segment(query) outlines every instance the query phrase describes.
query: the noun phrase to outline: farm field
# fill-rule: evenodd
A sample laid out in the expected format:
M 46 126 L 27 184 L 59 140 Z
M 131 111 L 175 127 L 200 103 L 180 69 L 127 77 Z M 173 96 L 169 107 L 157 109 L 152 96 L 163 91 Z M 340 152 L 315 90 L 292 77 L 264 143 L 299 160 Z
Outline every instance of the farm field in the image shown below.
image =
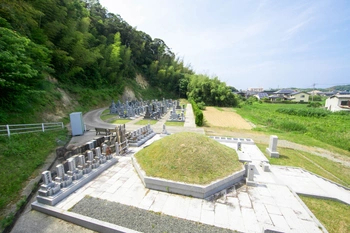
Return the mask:
M 302 144 L 307 144 L 311 146 L 318 146 L 327 149 L 329 149 L 328 145 L 338 148 L 337 152 L 349 157 L 350 157 L 350 114 L 333 113 L 320 109 L 309 108 L 303 104 L 261 104 L 257 103 L 252 105 L 247 105 L 241 108 L 236 109 L 238 114 L 252 122 L 258 127 L 253 130 L 272 134 L 276 134 L 295 142 Z
M 253 127 L 239 115 L 233 111 L 229 108 L 206 107 L 206 109 L 202 111 L 207 124 L 210 126 L 215 126 L 228 128 L 241 129 L 245 129 L 249 130 Z

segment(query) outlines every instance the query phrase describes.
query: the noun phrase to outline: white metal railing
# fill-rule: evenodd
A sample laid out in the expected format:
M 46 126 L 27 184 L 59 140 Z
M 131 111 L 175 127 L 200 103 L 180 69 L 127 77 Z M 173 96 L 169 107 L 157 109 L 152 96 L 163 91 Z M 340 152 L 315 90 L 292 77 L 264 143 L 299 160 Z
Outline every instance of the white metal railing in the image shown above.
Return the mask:
M 63 122 L 56 122 L 52 123 L 47 123 L 27 124 L 22 124 L 4 125 L 0 125 L 0 136 L 4 136 L 5 135 L 9 136 L 13 134 L 19 134 L 37 132 L 43 132 L 53 130 L 63 129 L 64 127 Z

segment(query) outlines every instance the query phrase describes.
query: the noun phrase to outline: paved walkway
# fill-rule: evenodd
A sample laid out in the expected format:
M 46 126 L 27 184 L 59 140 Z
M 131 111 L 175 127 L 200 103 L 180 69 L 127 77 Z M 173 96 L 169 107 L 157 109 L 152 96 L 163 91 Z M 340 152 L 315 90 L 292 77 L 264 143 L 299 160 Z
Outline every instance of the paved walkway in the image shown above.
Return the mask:
M 186 117 L 184 125 L 184 127 L 189 128 L 195 128 L 196 126 L 195 121 L 195 117 L 193 111 L 192 106 L 191 104 L 187 104 L 186 113 Z
M 134 169 L 130 157 L 120 157 L 118 163 L 100 176 L 57 205 L 57 208 L 64 211 L 70 209 L 87 195 L 98 198 L 164 214 L 172 216 L 202 223 L 230 229 L 240 232 L 262 232 L 262 228 L 280 230 L 284 232 L 322 232 L 319 227 L 322 227 L 297 196 L 287 186 L 278 184 L 268 183 L 261 183 L 254 187 L 243 186 L 237 189 L 230 190 L 226 195 L 214 201 L 210 201 L 146 189 Z

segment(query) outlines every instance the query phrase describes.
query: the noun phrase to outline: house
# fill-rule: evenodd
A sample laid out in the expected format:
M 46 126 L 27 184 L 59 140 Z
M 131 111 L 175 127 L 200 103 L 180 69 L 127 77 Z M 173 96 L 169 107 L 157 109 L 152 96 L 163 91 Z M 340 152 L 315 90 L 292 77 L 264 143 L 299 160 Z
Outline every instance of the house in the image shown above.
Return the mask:
M 259 87 L 257 88 L 248 88 L 248 91 L 251 92 L 262 92 L 265 90 L 263 88 Z
M 253 96 L 257 97 L 258 100 L 260 100 L 264 98 L 268 98 L 268 94 L 264 92 L 260 92 L 262 93 L 258 93 L 255 95 Z
M 308 92 L 308 94 L 316 96 L 314 95 L 322 95 L 323 93 L 323 92 L 318 90 L 315 90 Z
M 285 100 L 292 100 L 291 95 L 291 94 L 295 93 L 295 91 L 290 89 L 282 89 L 273 93 L 277 96 L 277 97 L 282 99 Z
M 344 94 L 346 95 L 339 94 L 335 94 L 337 95 L 330 96 L 327 100 L 326 98 L 325 108 L 333 112 L 340 111 L 350 111 L 350 94 Z
M 290 97 L 290 98 L 294 98 L 290 101 L 295 102 L 309 102 L 309 96 L 311 96 L 307 93 L 303 92 L 295 92 L 291 94 Z

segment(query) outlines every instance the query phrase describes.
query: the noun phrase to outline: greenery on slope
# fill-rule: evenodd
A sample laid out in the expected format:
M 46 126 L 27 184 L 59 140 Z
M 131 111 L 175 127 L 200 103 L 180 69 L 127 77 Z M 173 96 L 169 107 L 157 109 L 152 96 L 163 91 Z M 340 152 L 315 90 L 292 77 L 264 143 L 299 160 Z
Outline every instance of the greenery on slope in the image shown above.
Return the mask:
M 11 135 L 11 137 L 3 136 L 0 137 L 0 145 L 2 149 L 0 155 L 0 167 L 1 165 L 0 174 L 0 221 L 2 220 L 5 208 L 11 203 L 15 203 L 21 197 L 19 196 L 25 182 L 31 177 L 40 175 L 33 173 L 36 169 L 43 165 L 48 155 L 53 152 L 57 145 L 55 141 L 65 142 L 69 139 L 66 138 L 67 133 L 64 129 L 59 131 L 53 131 L 38 133 L 32 133 L 15 135 Z
M 309 197 L 301 195 L 299 195 L 302 200 L 307 206 L 326 228 L 330 233 L 343 233 L 350 232 L 350 214 L 349 216 L 350 209 L 350 205 L 336 201 Z
M 220 178 L 223 178 L 233 173 L 242 169 L 242 165 L 238 160 L 238 156 L 236 151 L 204 135 L 194 133 L 184 132 L 182 133 L 173 134 L 155 142 L 149 146 L 135 154 L 138 162 L 148 176 L 158 177 L 187 183 L 204 184 L 208 184 Z
M 286 166 L 290 166 L 299 167 L 307 170 L 321 176 L 347 187 L 350 187 L 350 169 L 341 163 L 335 162 L 326 158 L 319 156 L 303 151 L 287 148 L 279 147 L 277 151 L 281 154 L 279 158 L 273 158 L 267 155 L 266 151 L 267 145 L 261 144 L 257 144 L 259 148 L 265 155 L 269 160 L 270 164 L 277 165 Z
M 282 104 L 274 104 L 258 103 L 256 102 L 251 105 L 245 105 L 241 108 L 236 109 L 238 114 L 252 122 L 259 127 L 254 130 L 258 130 L 270 133 L 274 133 L 280 135 L 284 135 L 289 138 L 293 138 L 293 141 L 303 144 L 308 143 L 312 143 L 310 139 L 315 139 L 324 144 L 328 144 L 341 149 L 346 150 L 339 153 L 350 156 L 350 146 L 349 142 L 350 138 L 350 127 L 349 122 L 350 118 L 350 114 L 343 112 L 330 113 L 322 110 L 310 109 L 305 105 L 299 104 L 290 104 L 286 105 Z
M 194 74 L 190 67 L 185 65 L 183 60 L 177 58 L 164 41 L 158 38 L 153 39 L 146 33 L 138 30 L 130 25 L 118 15 L 109 12 L 96 0 L 72 0 L 68 1 L 52 0 L 3 0 L 0 5 L 0 109 L 4 112 L 0 116 L 0 122 L 4 123 L 10 119 L 8 112 L 26 113 L 22 106 L 38 106 L 47 107 L 50 103 L 42 103 L 49 95 L 42 84 L 48 77 L 53 77 L 58 80 L 57 86 L 76 94 L 79 104 L 92 106 L 122 94 L 126 85 L 139 92 L 137 96 L 145 99 L 165 97 L 175 98 L 184 97 L 188 94 L 197 101 L 203 101 L 207 104 L 233 106 L 234 97 L 225 83 L 221 82 L 216 78 L 212 79 L 206 76 Z M 150 84 L 149 90 L 140 89 L 135 83 L 134 78 L 140 73 Z M 90 102 L 91 98 L 97 92 L 106 92 L 102 96 L 98 96 Z

